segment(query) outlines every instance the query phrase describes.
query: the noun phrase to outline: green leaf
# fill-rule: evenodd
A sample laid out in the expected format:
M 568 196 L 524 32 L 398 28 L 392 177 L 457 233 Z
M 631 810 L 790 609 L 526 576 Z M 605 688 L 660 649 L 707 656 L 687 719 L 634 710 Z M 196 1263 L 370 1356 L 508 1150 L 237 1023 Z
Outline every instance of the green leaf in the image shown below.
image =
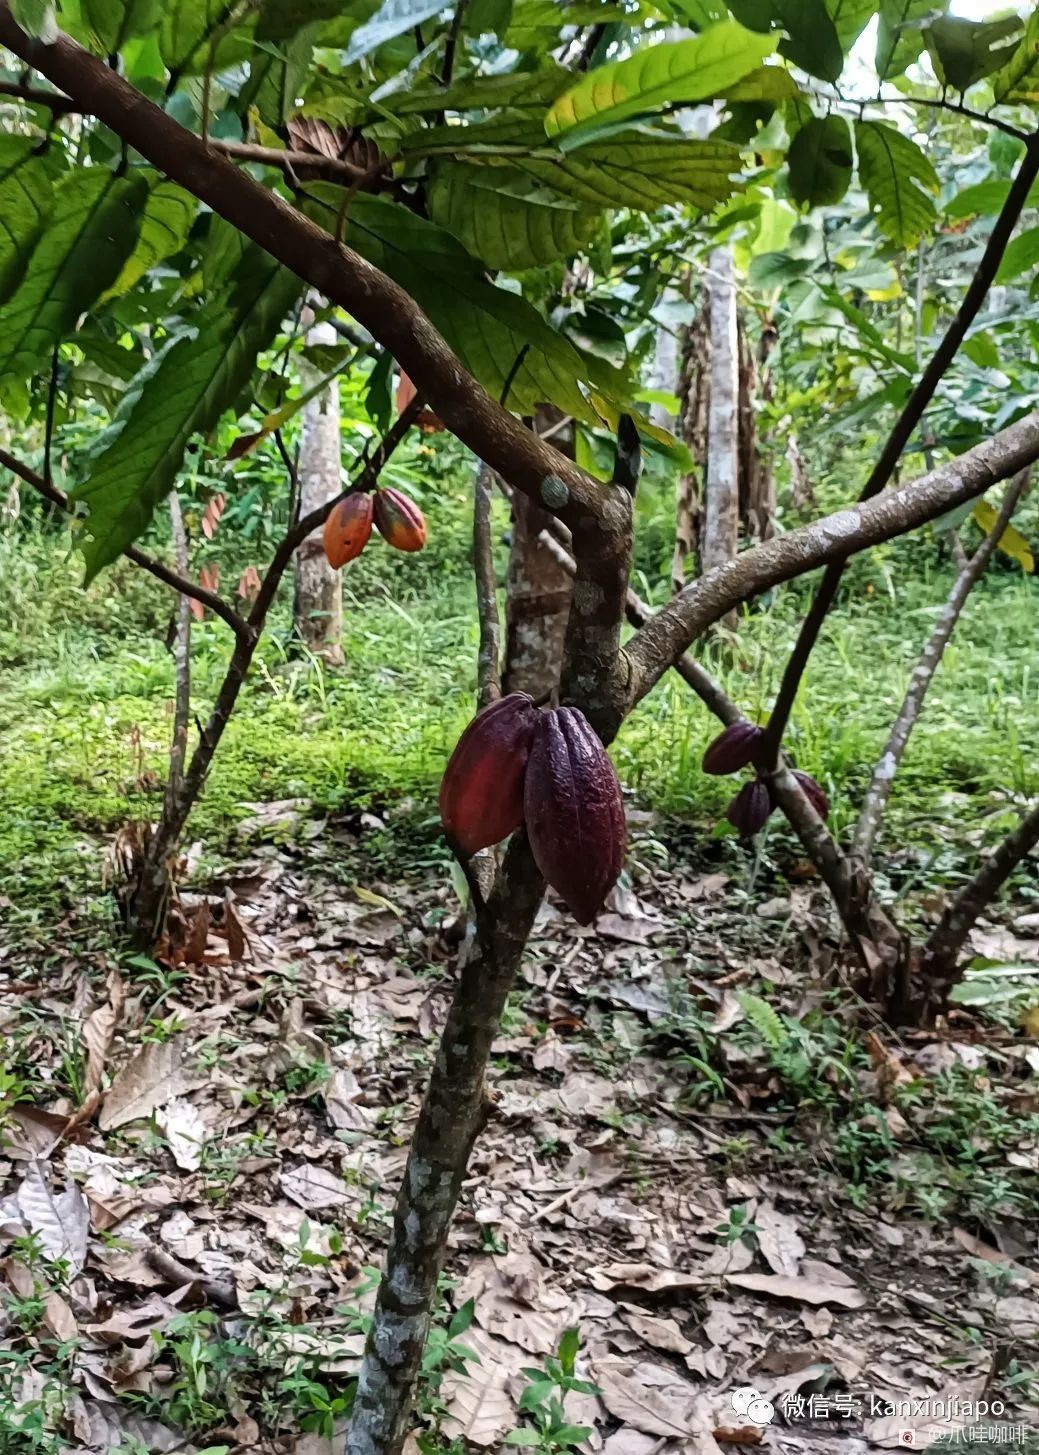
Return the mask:
M 973 185 L 956 194 L 945 204 L 944 212 L 950 219 L 960 219 L 969 217 L 994 215 L 1000 211 L 1005 202 L 1011 187 L 1011 181 L 998 178 L 988 178 L 981 182 Z
M 944 17 L 933 23 L 926 32 L 925 42 L 940 82 L 961 93 L 980 80 L 1002 67 L 1015 47 L 1007 44 L 1008 37 L 1016 38 L 1022 29 L 1018 16 L 1007 16 L 990 22 L 976 22 L 957 17 Z
M 879 0 L 826 0 L 826 9 L 834 25 L 842 49 L 847 53 L 879 8 Z
M 671 136 L 652 137 L 625 132 L 608 140 L 595 141 L 564 153 L 541 152 L 515 159 L 517 167 L 567 197 L 597 208 L 613 208 L 620 202 L 631 208 L 650 212 L 665 204 L 684 202 L 708 211 L 741 189 L 739 149 L 721 142 Z
M 928 24 L 945 13 L 948 0 L 881 0 L 876 55 L 876 69 L 881 80 L 886 80 L 902 75 L 919 56 L 924 48 L 924 31 Z
M 1026 574 L 1033 574 L 1035 569 L 1034 556 L 1027 540 L 1013 525 L 1007 525 L 997 543 L 998 550 L 1019 564 Z M 984 535 L 988 536 L 996 526 L 998 519 L 998 511 L 985 500 L 979 500 L 973 510 L 973 518 Z
M 16 23 L 32 37 L 42 38 L 46 41 L 52 40 L 56 27 L 53 0 L 10 0 L 10 8 L 11 14 Z
M 383 98 L 384 104 L 392 108 L 393 116 L 507 107 L 534 107 L 551 104 L 571 82 L 571 73 L 552 64 L 547 70 L 472 77 L 459 80 L 447 87 L 407 89 Z
M 577 1355 L 580 1347 L 580 1327 L 574 1326 L 566 1330 L 562 1336 L 558 1348 L 558 1355 L 564 1374 L 573 1375 Z
M 518 170 L 504 166 L 482 167 L 459 162 L 442 162 L 434 166 L 426 191 L 430 219 L 454 234 L 474 256 L 481 258 L 490 269 L 523 270 L 575 255 L 594 236 L 600 214 L 554 192 Z
M 227 0 L 165 0 L 162 25 L 159 34 L 160 57 L 172 73 L 198 73 L 208 69 L 211 61 L 217 67 L 250 57 L 252 53 L 251 35 L 244 27 L 230 24 Z
M 913 247 L 931 228 L 937 215 L 933 198 L 939 190 L 938 178 L 931 163 L 914 141 L 889 125 L 876 122 L 857 122 L 855 132 L 860 179 L 877 217 L 878 226 L 884 235 L 902 247 Z
M 734 21 L 722 22 L 692 39 L 649 46 L 628 58 L 595 69 L 557 100 L 545 117 L 545 130 L 551 137 L 582 132 L 676 103 L 686 104 L 712 97 L 737 83 L 775 50 L 776 37 L 758 35 Z
M 141 217 L 139 235 L 135 246 L 116 280 L 103 296 L 102 301 L 127 293 L 152 267 L 179 252 L 186 242 L 199 206 L 197 199 L 173 182 L 160 181 L 150 189 Z
M 789 176 L 791 193 L 797 203 L 811 207 L 835 204 L 843 198 L 850 184 L 854 160 L 851 132 L 847 121 L 836 113 L 822 118 L 813 118 L 796 133 L 789 152 Z
M 505 1438 L 504 1444 L 515 1447 L 535 1447 L 540 1445 L 541 1441 L 538 1432 L 531 1428 L 520 1428 L 510 1432 Z
M 315 44 L 321 25 L 315 22 L 299 29 L 292 37 L 282 40 L 265 39 L 258 31 L 256 52 L 250 66 L 249 80 L 239 93 L 235 105 L 240 114 L 254 107 L 264 122 L 279 128 L 297 109 L 297 98 L 306 89 Z
M 718 94 L 721 98 L 731 102 L 778 102 L 794 99 L 802 94 L 800 88 L 790 72 L 778 66 L 763 66 L 756 68 L 734 84 Z
M 79 0 L 80 20 L 92 48 L 105 56 L 112 55 L 119 51 L 127 40 L 133 37 L 150 33 L 158 24 L 162 7 L 161 0 Z
M 475 1316 L 475 1300 L 471 1297 L 455 1312 L 448 1327 L 448 1338 L 456 1339 L 466 1332 L 472 1324 Z
M 84 527 L 87 582 L 146 530 L 155 509 L 173 486 L 192 435 L 212 429 L 225 409 L 234 404 L 252 372 L 258 352 L 269 344 L 302 286 L 297 278 L 254 245 L 245 257 L 220 307 L 170 340 L 137 377 L 127 393 L 110 428 L 103 433 L 91 455 L 87 477 L 73 491 L 73 499 L 86 503 L 89 513 Z
M 675 7 L 693 29 L 703 30 L 727 18 L 728 14 L 724 0 L 674 0 Z
M 374 16 L 356 29 L 351 37 L 343 59 L 344 65 L 352 64 L 387 42 L 421 24 L 446 8 L 445 0 L 385 0 Z
M 0 303 L 6 301 L 22 277 L 31 253 L 43 231 L 51 209 L 52 191 L 51 168 L 47 159 L 36 154 L 38 143 L 31 137 L 11 136 L 0 137 Z
M 737 19 L 756 30 L 768 31 L 777 27 L 785 31 L 787 37 L 779 47 L 781 54 L 808 73 L 834 83 L 843 71 L 844 56 L 836 27 L 823 0 L 730 0 L 730 9 Z
M 1025 33 L 1016 50 L 1003 67 L 993 76 L 992 85 L 995 103 L 1013 103 L 1032 104 L 1039 100 L 1039 9 L 1033 8 L 1027 23 Z
M 20 285 L 0 313 L 0 380 L 27 378 L 35 372 L 78 319 L 113 281 L 135 244 L 146 183 L 141 177 L 119 178 L 105 168 L 88 168 L 66 176 L 54 190 L 53 220 L 40 239 Z
M 986 330 L 969 337 L 963 344 L 963 353 L 980 368 L 989 369 L 996 369 L 1000 367 L 1000 360 L 999 351 L 992 334 Z
M 464 15 L 465 31 L 475 35 L 493 34 L 499 37 L 504 35 L 512 21 L 514 5 L 512 0 L 470 0 Z
M 1039 262 L 1039 228 L 1033 228 L 1014 238 L 1006 248 L 996 276 L 996 282 L 1000 284 L 1008 282 L 1033 269 Z

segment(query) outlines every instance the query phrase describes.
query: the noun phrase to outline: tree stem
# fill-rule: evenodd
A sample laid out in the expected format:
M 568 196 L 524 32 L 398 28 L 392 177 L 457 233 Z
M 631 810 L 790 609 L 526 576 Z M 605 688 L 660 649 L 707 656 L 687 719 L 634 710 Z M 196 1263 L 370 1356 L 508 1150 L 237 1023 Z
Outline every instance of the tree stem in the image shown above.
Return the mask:
M 491 508 L 493 473 L 481 460 L 474 473 L 473 550 L 478 620 L 480 633 L 477 669 L 477 706 L 482 709 L 498 699 L 501 694 L 501 674 L 500 623 L 491 524 Z

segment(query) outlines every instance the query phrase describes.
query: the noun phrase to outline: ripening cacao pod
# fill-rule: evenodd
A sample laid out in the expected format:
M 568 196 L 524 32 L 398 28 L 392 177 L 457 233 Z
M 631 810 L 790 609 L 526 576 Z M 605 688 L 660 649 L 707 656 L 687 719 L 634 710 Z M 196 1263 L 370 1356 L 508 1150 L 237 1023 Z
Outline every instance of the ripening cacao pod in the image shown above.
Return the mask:
M 794 769 L 792 775 L 796 779 L 818 815 L 825 820 L 828 816 L 830 808 L 829 798 L 819 783 L 810 775 Z
M 768 783 L 764 778 L 758 777 L 743 786 L 730 803 L 726 811 L 727 818 L 743 838 L 752 838 L 764 827 L 772 811 L 773 803 Z
M 539 715 L 528 694 L 511 694 L 488 706 L 475 717 L 458 740 L 441 781 L 439 803 L 444 832 L 465 856 L 499 842 L 521 825 L 524 817 L 524 779 L 532 738 Z
M 528 761 L 525 784 L 525 817 L 532 853 L 539 869 L 582 925 L 592 922 L 621 873 L 626 847 L 626 825 L 620 784 L 609 757 L 587 719 L 577 709 L 561 708 L 539 714 Z
M 371 494 L 364 492 L 354 492 L 348 495 L 333 508 L 326 520 L 323 535 L 323 544 L 326 559 L 335 570 L 359 556 L 370 538 L 373 518 L 373 502 Z
M 743 718 L 727 727 L 713 740 L 704 753 L 702 767 L 705 773 L 722 776 L 734 773 L 753 763 L 764 736 L 763 729 Z
M 377 529 L 392 547 L 407 552 L 414 552 L 422 549 L 426 543 L 427 535 L 426 524 L 422 513 L 413 501 L 395 488 L 379 489 L 375 494 L 374 509 L 374 519 Z

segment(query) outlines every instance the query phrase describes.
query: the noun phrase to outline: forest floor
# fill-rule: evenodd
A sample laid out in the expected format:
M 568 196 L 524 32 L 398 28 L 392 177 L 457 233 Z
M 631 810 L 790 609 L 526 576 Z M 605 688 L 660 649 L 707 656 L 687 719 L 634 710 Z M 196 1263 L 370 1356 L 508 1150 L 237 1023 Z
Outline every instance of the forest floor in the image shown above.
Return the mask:
M 940 1034 L 895 1038 L 834 987 L 842 972 L 825 912 L 801 865 L 746 878 L 724 842 L 693 853 L 682 827 L 633 810 L 629 872 L 592 934 L 547 904 L 494 1051 L 495 1108 L 467 1177 L 421 1394 L 422 1450 L 496 1449 L 510 1436 L 533 1446 L 552 1359 L 566 1330 L 579 1329 L 578 1376 L 597 1391 L 566 1395 L 566 1419 L 607 1455 L 711 1455 L 732 1444 L 806 1453 L 926 1445 L 977 1424 L 986 1442 L 1039 1443 L 1038 1052 L 1019 1024 L 959 1010 Z M 75 923 L 19 928 L 0 947 L 0 1016 L 8 1062 L 0 1090 L 0 1447 L 4 1452 L 257 1451 L 318 1455 L 335 1450 L 411 1129 L 451 987 L 461 909 L 445 867 L 406 811 L 325 813 L 303 800 L 257 805 L 223 871 L 185 901 L 173 968 L 105 951 Z M 1019 902 L 977 931 L 979 955 L 1039 966 L 1038 918 Z M 774 1408 L 771 1423 L 756 1425 L 733 1392 L 750 1385 Z

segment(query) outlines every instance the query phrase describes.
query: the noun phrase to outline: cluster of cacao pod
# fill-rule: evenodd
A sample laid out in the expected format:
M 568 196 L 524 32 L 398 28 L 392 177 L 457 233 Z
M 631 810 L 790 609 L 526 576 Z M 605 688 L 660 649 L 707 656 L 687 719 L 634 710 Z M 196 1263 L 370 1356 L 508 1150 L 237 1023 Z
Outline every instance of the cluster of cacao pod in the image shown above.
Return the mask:
M 324 553 L 330 565 L 336 570 L 359 556 L 370 538 L 373 525 L 392 548 L 407 552 L 422 550 L 427 540 L 426 522 L 419 507 L 399 490 L 386 488 L 374 492 L 352 491 L 336 504 L 326 519 L 323 536 Z
M 702 760 L 703 771 L 712 775 L 725 776 L 738 772 L 747 767 L 755 767 L 756 776 L 739 790 L 726 808 L 726 817 L 743 838 L 752 838 L 765 826 L 776 805 L 772 776 L 763 771 L 759 760 L 764 746 L 764 730 L 744 719 L 740 719 L 726 727 L 708 746 Z M 824 819 L 828 816 L 830 806 L 826 793 L 812 776 L 794 769 L 793 775 L 819 816 Z
M 465 858 L 500 841 L 524 824 L 537 868 L 582 925 L 592 923 L 621 873 L 626 847 L 626 826 L 620 783 L 606 751 L 585 715 L 574 708 L 538 709 L 528 695 L 517 693 L 502 698 L 479 713 L 460 738 L 449 761 L 440 787 L 439 808 L 448 842 Z

